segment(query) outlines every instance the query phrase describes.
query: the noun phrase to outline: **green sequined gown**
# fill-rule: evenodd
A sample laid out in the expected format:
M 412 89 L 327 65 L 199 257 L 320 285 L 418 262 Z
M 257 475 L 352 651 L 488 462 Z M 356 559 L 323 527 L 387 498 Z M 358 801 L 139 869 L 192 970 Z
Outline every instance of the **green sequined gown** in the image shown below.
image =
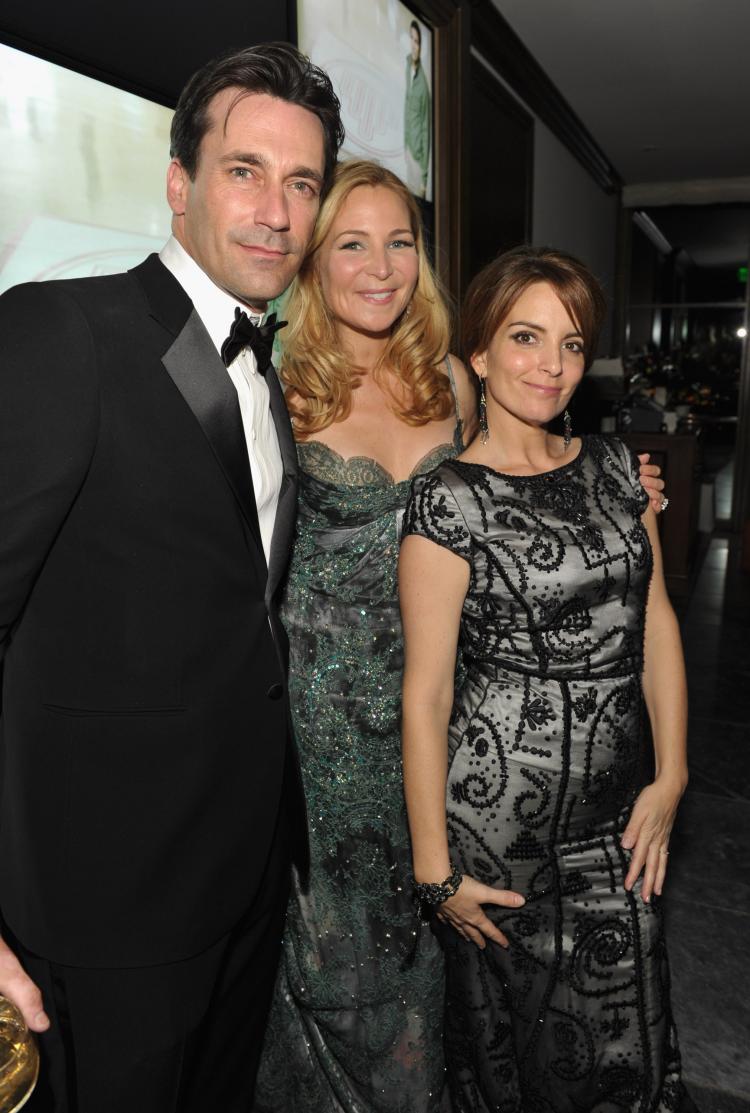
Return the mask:
M 402 784 L 400 740 L 400 708 L 403 650 L 396 581 L 400 526 L 410 480 L 399 483 L 373 461 L 363 458 L 346 461 L 321 443 L 300 444 L 301 485 L 298 531 L 283 615 L 291 642 L 290 691 L 308 807 L 312 864 L 309 893 L 294 886 L 288 912 L 280 971 L 260 1071 L 254 1111 L 263 1113 L 437 1113 L 444 1077 L 442 1050 L 443 959 L 431 932 L 423 931 L 414 955 L 417 925 L 410 881 L 410 852 Z M 460 421 L 453 442 L 433 450 L 414 470 L 419 475 L 461 450 Z

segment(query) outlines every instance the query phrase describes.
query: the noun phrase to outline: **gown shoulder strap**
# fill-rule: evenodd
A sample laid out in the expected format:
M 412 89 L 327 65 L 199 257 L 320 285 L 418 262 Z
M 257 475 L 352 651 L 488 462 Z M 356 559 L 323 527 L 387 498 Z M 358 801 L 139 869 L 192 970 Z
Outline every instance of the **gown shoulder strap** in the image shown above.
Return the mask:
M 463 450 L 463 423 L 460 409 L 460 405 L 453 371 L 449 354 L 446 354 L 444 362 L 449 379 L 453 396 L 456 421 L 454 433 L 454 444 L 458 451 Z

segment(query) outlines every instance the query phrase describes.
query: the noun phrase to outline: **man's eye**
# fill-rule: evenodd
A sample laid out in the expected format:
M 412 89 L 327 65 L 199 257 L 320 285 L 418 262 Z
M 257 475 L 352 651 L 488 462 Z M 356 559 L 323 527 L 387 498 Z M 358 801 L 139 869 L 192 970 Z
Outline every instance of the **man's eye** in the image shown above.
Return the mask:
M 308 197 L 313 197 L 317 196 L 317 190 L 308 182 L 300 181 L 292 183 L 292 190 L 299 193 L 301 196 Z
M 248 180 L 251 176 L 251 170 L 247 167 L 236 167 L 231 170 L 232 176 L 240 180 Z

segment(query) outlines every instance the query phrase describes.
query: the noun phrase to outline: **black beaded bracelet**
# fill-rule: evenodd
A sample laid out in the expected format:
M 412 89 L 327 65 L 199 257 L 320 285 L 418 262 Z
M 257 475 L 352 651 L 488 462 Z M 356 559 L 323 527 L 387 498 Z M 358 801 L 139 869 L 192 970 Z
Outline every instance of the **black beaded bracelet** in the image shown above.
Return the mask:
M 421 883 L 415 882 L 415 890 L 419 901 L 433 906 L 441 904 L 454 895 L 460 886 L 463 876 L 459 868 L 452 864 L 452 871 L 443 883 Z

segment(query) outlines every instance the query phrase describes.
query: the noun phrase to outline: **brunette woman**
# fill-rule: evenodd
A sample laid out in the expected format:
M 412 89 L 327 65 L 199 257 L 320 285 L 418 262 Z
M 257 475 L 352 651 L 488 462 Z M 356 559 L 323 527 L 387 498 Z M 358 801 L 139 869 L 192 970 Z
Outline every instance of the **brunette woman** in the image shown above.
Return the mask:
M 593 354 L 605 304 L 598 283 L 582 264 L 559 252 L 526 248 L 501 256 L 473 280 L 463 316 L 464 350 L 481 382 L 480 434 L 464 453 L 414 481 L 405 521 L 400 578 L 406 653 L 403 710 L 405 784 L 418 893 L 437 910 L 447 961 L 446 1047 L 451 1095 L 456 1113 L 676 1110 L 683 1099 L 679 1057 L 672 1020 L 660 902 L 672 825 L 686 782 L 686 689 L 679 629 L 665 590 L 655 517 L 639 481 L 638 462 L 617 439 L 572 437 L 567 414 L 565 437 L 550 434 L 548 422 L 564 412 Z M 656 774 L 644 789 L 639 787 L 642 694 L 651 720 Z M 453 677 L 459 640 L 466 676 L 453 700 Z

